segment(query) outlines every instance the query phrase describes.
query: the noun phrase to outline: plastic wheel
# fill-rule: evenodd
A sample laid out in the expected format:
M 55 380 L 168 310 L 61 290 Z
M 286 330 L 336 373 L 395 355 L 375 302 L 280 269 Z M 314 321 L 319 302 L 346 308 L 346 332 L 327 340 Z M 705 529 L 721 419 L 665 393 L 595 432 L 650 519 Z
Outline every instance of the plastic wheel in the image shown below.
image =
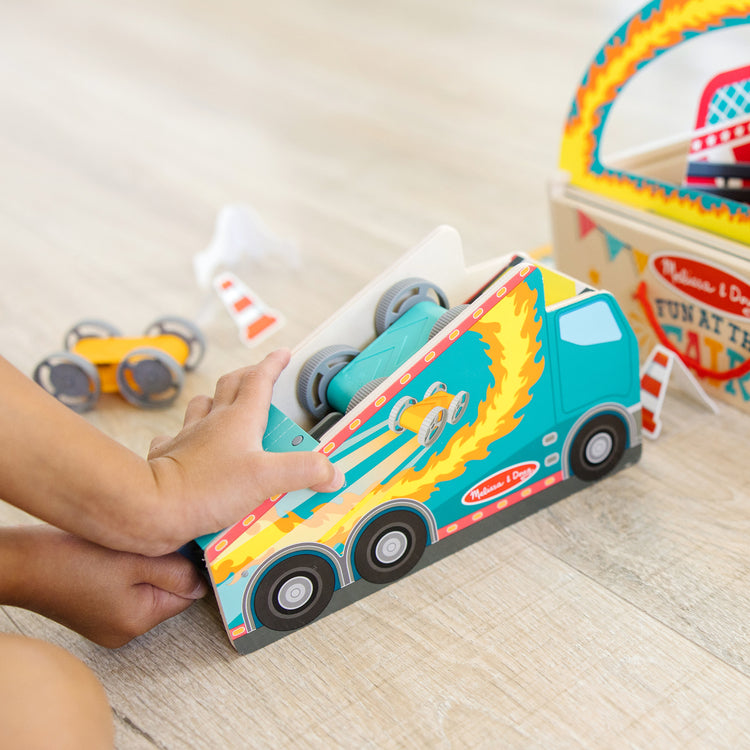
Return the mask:
M 300 371 L 297 382 L 297 398 L 300 405 L 316 419 L 320 419 L 331 410 L 326 393 L 330 381 L 348 364 L 360 353 L 357 349 L 344 345 L 333 345 L 324 348 L 309 358 Z
M 93 408 L 99 398 L 101 387 L 98 371 L 92 363 L 80 356 L 70 352 L 61 352 L 50 355 L 37 365 L 33 374 L 33 379 L 49 393 L 67 406 L 77 412 L 84 412 Z
M 436 285 L 424 279 L 415 277 L 401 280 L 389 288 L 382 296 L 377 305 L 375 313 L 375 326 L 376 332 L 379 336 L 402 315 L 413 306 L 422 301 L 434 301 L 443 307 L 448 308 L 449 304 L 445 293 Z
M 188 356 L 183 368 L 189 372 L 195 369 L 203 359 L 206 348 L 205 338 L 197 326 L 190 320 L 176 316 L 158 318 L 145 331 L 146 336 L 162 335 L 167 334 L 177 336 L 186 342 L 189 348 Z
M 347 413 L 369 396 L 381 383 L 385 381 L 385 378 L 381 377 L 382 378 L 377 378 L 364 384 L 352 397 L 346 409 Z
M 579 430 L 573 442 L 570 457 L 570 463 L 573 473 L 579 478 L 585 481 L 593 481 L 603 477 L 615 468 L 626 448 L 627 436 L 623 422 L 616 416 L 609 414 L 602 414 L 589 421 Z
M 87 319 L 79 322 L 67 332 L 64 338 L 64 346 L 67 351 L 71 351 L 80 340 L 86 338 L 108 338 L 121 336 L 121 332 L 117 328 L 106 322 L 94 319 Z
M 465 310 L 470 306 L 466 304 L 462 304 L 452 307 L 440 316 L 433 326 L 429 337 L 432 338 L 444 328 L 447 326 Z
M 257 618 L 264 626 L 277 631 L 287 631 L 296 629 L 309 623 L 319 616 L 331 600 L 335 587 L 335 575 L 329 563 L 320 556 L 305 553 L 287 557 L 271 567 L 261 580 L 253 597 L 254 612 Z
M 178 362 L 168 354 L 160 350 L 151 348 L 139 348 L 131 351 L 119 364 L 116 373 L 116 379 L 119 391 L 124 398 L 133 405 L 143 408 L 159 408 L 171 405 L 179 394 L 184 380 L 183 371 Z
M 354 553 L 354 564 L 358 573 L 363 579 L 376 584 L 388 583 L 396 580 L 410 572 L 419 561 L 427 544 L 427 532 L 425 524 L 416 513 L 405 510 L 394 510 L 377 517 L 366 526 L 357 541 Z

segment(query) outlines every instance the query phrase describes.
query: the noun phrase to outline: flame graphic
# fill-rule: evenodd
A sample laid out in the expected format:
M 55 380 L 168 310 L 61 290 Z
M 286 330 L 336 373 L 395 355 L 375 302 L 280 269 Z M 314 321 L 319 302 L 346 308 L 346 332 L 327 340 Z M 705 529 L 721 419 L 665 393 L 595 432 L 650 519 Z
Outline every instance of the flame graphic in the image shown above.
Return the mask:
M 392 499 L 408 498 L 421 502 L 426 501 L 438 483 L 452 479 L 463 473 L 467 462 L 486 458 L 489 444 L 512 431 L 522 418 L 522 411 L 531 399 L 530 391 L 541 375 L 544 368 L 544 360 L 535 361 L 541 345 L 537 339 L 543 322 L 533 314 L 538 294 L 526 284 L 521 284 L 500 304 L 495 305 L 472 329 L 480 334 L 490 360 L 489 368 L 495 382 L 480 405 L 476 422 L 461 427 L 442 451 L 432 456 L 425 466 L 419 470 L 411 469 L 387 485 L 376 485 L 341 523 L 330 537 L 324 537 L 321 541 L 330 544 L 335 539 L 344 539 L 359 518 L 377 506 Z
M 616 96 L 634 74 L 665 51 L 698 34 L 731 25 L 750 22 L 750 2 L 743 0 L 664 0 L 660 3 L 653 2 L 637 14 L 608 41 L 593 61 L 576 94 L 564 132 L 560 164 L 570 175 L 571 183 L 630 205 L 651 210 L 663 215 L 750 244 L 750 208 L 739 204 L 732 205 L 719 198 L 686 190 L 624 172 L 605 168 L 599 160 L 600 139 L 605 122 Z
M 338 496 L 335 501 L 319 507 L 308 519 L 292 513 L 279 519 L 273 507 L 218 558 L 212 566 L 213 579 L 217 585 L 246 568 L 260 564 L 277 550 L 292 544 L 317 541 L 332 547 L 345 543 L 356 522 L 373 508 L 392 499 L 406 497 L 422 502 L 427 500 L 437 484 L 462 475 L 467 462 L 486 458 L 490 444 L 513 430 L 523 417 L 523 410 L 531 398 L 531 389 L 541 376 L 544 368 L 544 359 L 536 361 L 541 345 L 539 338 L 542 322 L 541 317 L 535 315 L 538 293 L 527 284 L 520 284 L 473 325 L 472 330 L 479 333 L 489 362 L 488 366 L 494 382 L 479 405 L 476 422 L 462 425 L 440 453 L 436 454 L 419 470 L 409 469 L 384 486 L 380 481 L 386 469 L 377 472 L 378 477 L 360 494 L 349 491 Z M 404 451 L 407 455 L 420 449 L 415 436 Z

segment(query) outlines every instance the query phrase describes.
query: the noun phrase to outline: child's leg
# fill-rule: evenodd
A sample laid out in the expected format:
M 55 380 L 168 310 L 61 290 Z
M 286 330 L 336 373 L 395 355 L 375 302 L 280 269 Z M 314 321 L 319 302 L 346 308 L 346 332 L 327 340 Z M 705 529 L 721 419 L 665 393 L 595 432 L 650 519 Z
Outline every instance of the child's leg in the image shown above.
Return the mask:
M 70 749 L 95 748 L 112 748 L 114 739 L 113 722 L 105 691 L 89 668 L 66 651 L 50 644 L 18 635 L 0 634 L 0 725 L 3 737 L 3 746 L 33 750 L 45 748 Z

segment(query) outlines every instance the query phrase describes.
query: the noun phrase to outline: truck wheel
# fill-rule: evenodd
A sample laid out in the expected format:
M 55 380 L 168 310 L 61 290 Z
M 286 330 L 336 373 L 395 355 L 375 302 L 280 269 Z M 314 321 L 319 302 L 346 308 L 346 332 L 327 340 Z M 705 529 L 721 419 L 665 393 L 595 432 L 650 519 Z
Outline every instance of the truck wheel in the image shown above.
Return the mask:
M 358 539 L 354 554 L 354 562 L 357 572 L 363 579 L 376 584 L 388 583 L 396 580 L 410 572 L 420 559 L 427 544 L 427 533 L 425 524 L 416 513 L 405 510 L 395 510 L 377 517 L 368 524 Z
M 172 335 L 179 337 L 187 344 L 189 349 L 187 358 L 184 364 L 184 369 L 189 372 L 194 370 L 202 360 L 206 349 L 205 339 L 199 328 L 190 320 L 176 316 L 158 318 L 145 331 L 145 336 Z
M 156 408 L 170 406 L 177 397 L 181 389 L 184 377 L 182 368 L 176 360 L 164 351 L 151 348 L 137 348 L 128 353 L 118 366 L 116 373 L 116 380 L 120 394 L 133 405 L 144 408 Z
M 300 405 L 316 419 L 322 419 L 331 409 L 327 397 L 327 388 L 332 379 L 360 353 L 357 349 L 344 345 L 332 345 L 322 349 L 308 359 L 300 370 L 297 382 L 297 398 Z
M 329 563 L 320 556 L 312 554 L 299 554 L 285 558 L 273 566 L 265 573 L 258 586 L 253 597 L 253 603 L 256 617 L 264 626 L 277 631 L 288 631 L 304 626 L 318 617 L 330 602 L 335 588 L 335 575 Z
M 71 328 L 66 334 L 64 338 L 64 346 L 67 351 L 71 351 L 80 340 L 86 338 L 108 338 L 121 336 L 121 332 L 115 327 L 106 322 L 93 319 L 87 319 L 81 321 Z
M 96 403 L 100 395 L 101 385 L 98 371 L 93 364 L 81 356 L 68 352 L 63 352 L 50 355 L 37 365 L 33 374 L 33 379 L 48 392 L 57 399 L 78 413 L 90 410 Z
M 614 469 L 624 453 L 626 447 L 627 437 L 625 427 L 619 418 L 610 414 L 602 414 L 587 422 L 580 430 L 573 441 L 570 457 L 571 469 L 576 476 L 585 481 L 593 481 L 601 478 Z
M 413 306 L 422 301 L 435 301 L 444 308 L 449 308 L 448 300 L 444 292 L 436 285 L 424 279 L 415 277 L 401 280 L 390 287 L 383 295 L 378 302 L 375 313 L 375 327 L 377 335 L 380 335 L 402 315 Z

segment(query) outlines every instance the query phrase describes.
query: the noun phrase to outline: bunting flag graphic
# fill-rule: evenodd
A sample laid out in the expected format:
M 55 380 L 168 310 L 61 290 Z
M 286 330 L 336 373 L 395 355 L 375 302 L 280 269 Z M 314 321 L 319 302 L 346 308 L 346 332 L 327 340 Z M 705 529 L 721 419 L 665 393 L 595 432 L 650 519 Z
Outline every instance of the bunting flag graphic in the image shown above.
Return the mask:
M 583 239 L 587 236 L 594 230 L 598 231 L 604 239 L 606 246 L 609 260 L 613 261 L 620 255 L 622 251 L 629 251 L 635 261 L 639 275 L 644 271 L 648 261 L 648 255 L 636 249 L 613 234 L 603 227 L 599 225 L 584 212 L 579 209 L 577 210 L 579 239 Z
M 586 237 L 592 229 L 593 230 L 598 228 L 594 221 L 589 218 L 583 211 L 578 210 L 579 232 L 579 237 L 582 238 Z

